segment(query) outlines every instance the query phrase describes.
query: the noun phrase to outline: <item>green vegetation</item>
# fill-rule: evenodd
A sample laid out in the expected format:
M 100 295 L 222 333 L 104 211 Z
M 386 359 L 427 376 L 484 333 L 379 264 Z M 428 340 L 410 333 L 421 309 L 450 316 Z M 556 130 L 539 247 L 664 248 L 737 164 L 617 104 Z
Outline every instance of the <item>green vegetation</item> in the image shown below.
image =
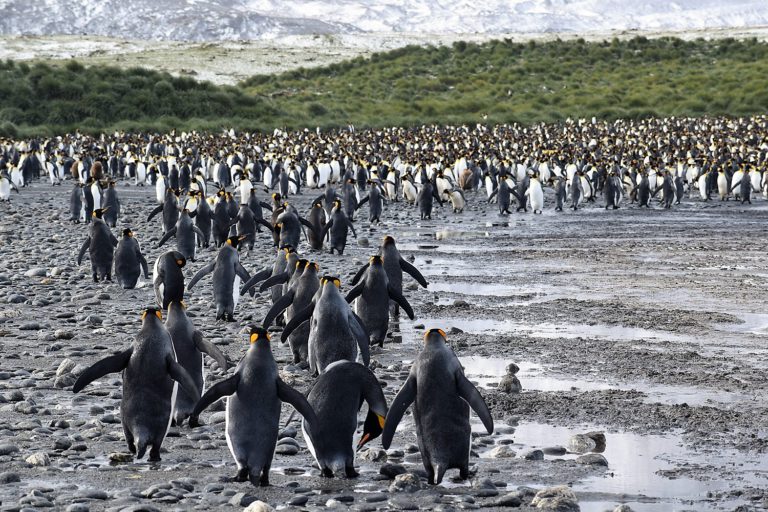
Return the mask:
M 41 64 L 0 63 L 0 132 L 123 129 L 216 129 L 226 125 L 244 129 L 311 126 L 332 127 L 353 123 L 360 127 L 372 126 L 478 122 L 487 114 L 487 122 L 555 122 L 569 117 L 628 118 L 659 116 L 746 115 L 766 112 L 768 108 L 768 43 L 733 39 L 683 41 L 675 38 L 639 38 L 590 43 L 583 40 L 518 43 L 502 40 L 479 44 L 459 42 L 450 47 L 408 47 L 318 68 L 300 69 L 276 75 L 255 76 L 235 87 L 221 87 L 138 68 L 123 71 L 110 67 L 84 67 L 73 61 L 60 68 Z
M 141 68 L 123 69 L 107 66 L 85 67 L 73 60 L 60 67 L 42 63 L 30 64 L 10 61 L 0 62 L 0 135 L 38 134 L 45 135 L 66 131 L 98 132 L 104 130 L 139 130 L 168 131 L 174 128 L 218 129 L 224 121 L 228 125 L 255 129 L 268 123 L 273 113 L 269 105 L 257 97 L 245 93 L 237 87 L 224 87 Z

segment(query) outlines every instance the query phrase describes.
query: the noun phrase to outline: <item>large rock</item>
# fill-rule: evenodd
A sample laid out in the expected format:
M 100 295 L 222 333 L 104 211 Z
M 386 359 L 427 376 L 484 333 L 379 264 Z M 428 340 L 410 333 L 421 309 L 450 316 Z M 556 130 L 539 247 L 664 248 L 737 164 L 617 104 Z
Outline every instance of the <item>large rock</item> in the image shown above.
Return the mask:
M 50 466 L 51 462 L 50 458 L 46 453 L 42 452 L 37 453 L 33 454 L 26 458 L 25 461 L 30 464 L 34 466 Z
M 421 481 L 418 476 L 412 473 L 405 473 L 396 476 L 389 488 L 389 492 L 406 492 L 411 493 L 420 490 L 422 487 Z
M 580 510 L 575 493 L 568 486 L 558 486 L 543 489 L 536 494 L 533 499 L 531 504 L 540 510 L 559 512 L 579 512 Z
M 602 466 L 607 467 L 608 463 L 607 459 L 603 455 L 596 453 L 590 453 L 578 457 L 576 460 L 577 463 L 587 465 Z
M 597 445 L 594 440 L 585 434 L 576 434 L 570 438 L 568 445 L 568 450 L 573 453 L 580 454 L 591 452 L 595 449 Z
M 516 456 L 516 452 L 511 449 L 509 445 L 500 445 L 492 449 L 489 453 L 489 457 L 494 458 L 513 458 Z

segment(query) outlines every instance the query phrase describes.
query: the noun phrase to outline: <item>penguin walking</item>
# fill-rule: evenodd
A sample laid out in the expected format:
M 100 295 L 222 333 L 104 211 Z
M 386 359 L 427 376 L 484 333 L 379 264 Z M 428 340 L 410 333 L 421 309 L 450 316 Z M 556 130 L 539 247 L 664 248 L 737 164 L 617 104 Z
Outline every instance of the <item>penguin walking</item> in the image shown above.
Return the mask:
M 250 347 L 236 369 L 234 375 L 212 386 L 202 397 L 195 407 L 189 421 L 191 426 L 198 426 L 198 416 L 207 406 L 227 395 L 226 416 L 226 440 L 238 470 L 233 480 L 239 482 L 249 481 L 254 485 L 268 486 L 270 469 L 277 441 L 282 401 L 290 404 L 307 420 L 308 434 L 307 443 L 317 447 L 323 447 L 322 439 L 315 436 L 318 422 L 316 414 L 303 395 L 280 379 L 277 366 L 272 353 L 269 334 L 262 327 L 251 327 L 250 332 Z
M 83 202 L 82 200 L 84 221 L 87 224 L 91 223 L 93 215 L 92 215 L 95 208 L 93 194 L 90 186 L 91 182 L 89 177 L 85 184 L 82 184 Z
M 343 253 L 347 242 L 348 232 L 351 231 L 354 237 L 357 238 L 357 234 L 351 221 L 342 208 L 341 201 L 336 199 L 329 221 L 324 226 L 321 235 L 321 240 L 329 236 L 330 253 L 333 254 L 334 250 L 341 256 Z
M 229 236 L 230 228 L 237 221 L 230 216 L 226 199 L 226 193 L 223 189 L 218 191 L 213 211 L 212 222 L 213 239 L 216 247 L 220 247 L 225 243 Z
M 347 478 L 353 478 L 359 475 L 354 467 L 355 451 L 353 447 L 353 438 L 358 425 L 358 414 L 363 402 L 367 403 L 368 409 L 361 436 L 357 444 L 358 450 L 381 434 L 387 412 L 387 405 L 381 386 L 372 371 L 358 363 L 349 361 L 338 361 L 328 366 L 325 372 L 319 376 L 308 395 L 307 400 L 316 413 L 318 422 L 313 437 L 323 439 L 322 448 L 316 447 L 308 442 L 308 447 L 325 477 L 333 477 L 335 473 L 344 471 Z M 307 432 L 307 421 L 302 424 L 305 439 L 309 439 Z
M 155 295 L 158 304 L 162 309 L 166 309 L 171 302 L 182 302 L 184 294 L 184 275 L 182 269 L 186 264 L 186 259 L 183 254 L 177 251 L 168 251 L 157 258 L 153 267 L 153 274 L 152 278 Z
M 737 181 L 734 179 L 730 192 L 732 192 L 738 188 L 739 192 L 739 199 L 741 200 L 741 204 L 747 203 L 751 204 L 751 199 L 752 185 L 750 180 L 748 176 L 745 174 Z
M 647 173 L 643 172 L 640 176 L 640 179 L 638 183 L 635 188 L 637 193 L 638 204 L 640 208 L 644 207 L 649 208 L 651 207 L 651 195 L 650 182 Z
M 140 245 L 134 236 L 133 232 L 129 227 L 123 230 L 122 237 L 118 243 L 115 250 L 114 261 L 114 273 L 117 280 L 121 287 L 125 289 L 134 289 L 142 271 L 145 279 L 148 279 L 148 265 L 146 260 L 141 251 Z
M 195 383 L 185 369 L 178 364 L 170 334 L 163 324 L 160 309 L 148 308 L 142 313 L 142 326 L 131 347 L 117 354 L 101 360 L 83 372 L 73 386 L 73 392 L 77 393 L 90 383 L 111 373 L 122 372 L 123 389 L 120 407 L 122 425 L 129 451 L 139 459 L 143 458 L 147 448 L 151 446 L 149 453 L 149 461 L 159 461 L 161 446 L 170 426 L 179 384 L 185 392 L 195 393 Z
M 162 212 L 162 223 L 163 233 L 170 231 L 175 225 L 178 220 L 179 214 L 179 194 L 178 190 L 167 188 L 164 201 L 150 212 L 146 222 L 150 222 L 154 216 L 161 212 Z
M 187 288 L 190 292 L 196 283 L 209 273 L 213 272 L 213 292 L 216 309 L 216 320 L 234 321 L 234 311 L 238 302 L 241 279 L 245 281 L 250 280 L 250 275 L 240 262 L 237 248 L 242 238 L 234 236 L 229 237 L 218 253 L 215 260 L 199 270 L 188 284 Z
M 567 189 L 565 179 L 561 177 L 557 177 L 554 185 L 556 205 L 555 211 L 563 212 L 563 206 L 567 196 Z
M 312 227 L 308 232 L 309 244 L 312 249 L 318 251 L 322 251 L 323 245 L 323 236 L 322 236 L 326 222 L 326 213 L 319 201 L 315 201 L 312 205 L 307 219 L 312 226 Z
M 421 220 L 431 220 L 431 215 L 435 199 L 442 206 L 442 199 L 437 194 L 436 189 L 432 183 L 427 180 L 422 186 L 418 194 L 415 202 L 419 209 Z
M 414 279 L 424 288 L 427 288 L 428 284 L 426 280 L 419 270 L 406 260 L 402 256 L 397 248 L 395 240 L 392 236 L 386 235 L 383 240 L 378 253 L 382 258 L 384 267 L 386 271 L 389 285 L 399 294 L 402 295 L 403 272 L 407 273 Z M 368 267 L 370 263 L 366 263 L 352 279 L 352 286 L 356 285 Z M 399 313 L 399 305 L 394 301 L 390 299 L 390 312 L 393 317 L 397 317 Z
M 205 339 L 200 331 L 196 330 L 186 313 L 186 307 L 184 303 L 174 301 L 169 304 L 165 325 L 171 337 L 177 361 L 187 372 L 194 382 L 194 393 L 189 393 L 184 389 L 179 390 L 177 396 L 173 413 L 173 423 L 179 427 L 189 417 L 204 391 L 205 381 L 204 354 L 209 355 L 217 364 L 221 371 L 225 371 L 227 367 L 227 360 L 221 351 L 214 345 Z
M 584 197 L 584 190 L 582 180 L 583 174 L 579 171 L 572 179 L 570 187 L 571 207 L 574 211 L 578 210 L 579 205 Z
M 181 212 L 175 225 L 164 234 L 158 243 L 157 247 L 159 248 L 172 237 L 176 238 L 177 251 L 183 255 L 186 260 L 195 261 L 196 253 L 196 248 L 201 245 L 204 238 L 203 232 L 196 226 L 195 226 L 188 210 L 185 207 Z
M 243 240 L 241 244 L 245 246 L 249 251 L 253 249 L 255 242 L 255 236 L 257 224 L 255 217 L 251 208 L 246 204 L 241 204 L 241 205 L 236 218 L 236 235 Z
M 89 231 L 89 235 L 84 242 L 79 252 L 76 264 L 80 265 L 86 250 L 89 252 L 94 282 L 101 280 L 111 281 L 114 252 L 118 242 L 103 219 L 105 209 L 95 209 L 92 215 L 93 219 Z
M 375 255 L 370 258 L 363 280 L 350 290 L 346 297 L 347 302 L 352 303 L 354 300 L 354 310 L 368 331 L 369 339 L 371 345 L 377 344 L 382 347 L 389 327 L 389 304 L 391 300 L 398 304 L 406 313 L 410 319 L 414 320 L 414 314 L 412 308 L 403 295 L 389 284 L 388 276 L 381 255 Z
M 603 190 L 606 204 L 605 205 L 605 209 L 618 209 L 621 196 L 621 189 L 615 178 L 614 180 L 615 174 L 611 172 L 607 180 L 606 178 Z
M 107 188 L 104 192 L 104 201 L 103 199 L 104 208 L 107 210 L 104 215 L 104 220 L 110 227 L 115 228 L 120 214 L 120 203 L 116 188 L 116 181 L 110 181 Z
M 724 171 L 720 170 L 717 174 L 717 188 L 719 197 L 721 201 L 725 201 L 729 199 L 730 189 L 728 185 L 728 177 Z
M 383 206 L 385 201 L 384 196 L 379 184 L 374 181 L 370 181 L 370 189 L 367 195 L 358 202 L 357 209 L 359 209 L 364 203 L 369 203 L 369 222 L 372 224 L 381 222 L 381 217 L 383 210 Z
M 303 260 L 299 260 L 296 265 L 297 269 L 293 275 L 294 279 L 292 284 L 273 305 L 267 313 L 263 322 L 263 327 L 268 328 L 275 319 L 285 310 L 285 321 L 290 321 L 296 313 L 309 306 L 320 287 L 320 281 L 318 276 L 319 266 L 314 263 Z M 293 364 L 305 363 L 308 361 L 308 343 L 310 331 L 310 323 L 306 322 L 299 326 L 289 335 L 288 340 L 293 357 Z M 265 289 L 267 282 L 261 288 Z
M 481 395 L 465 376 L 460 363 L 454 352 L 446 343 L 445 333 L 439 329 L 431 329 L 425 333 L 424 347 L 412 364 L 409 376 L 393 401 L 385 422 L 382 437 L 382 444 L 385 449 L 389 448 L 399 422 L 410 404 L 414 404 L 413 414 L 419 447 L 429 484 L 433 485 L 440 484 L 447 469 L 458 468 L 461 480 L 469 478 L 469 456 L 471 441 L 471 432 L 469 420 L 470 406 L 480 418 L 489 435 L 494 429 L 493 420 L 486 404 Z
M 510 209 L 511 204 L 512 190 L 508 182 L 508 177 L 505 175 L 500 175 L 497 187 L 490 195 L 488 201 L 489 203 L 493 201 L 494 196 L 497 200 L 500 215 L 507 215 L 511 214 Z
M 328 365 L 339 360 L 356 361 L 359 349 L 363 364 L 367 367 L 370 359 L 369 342 L 366 328 L 340 293 L 340 282 L 338 278 L 325 276 L 321 280 L 321 285 L 310 304 L 291 318 L 282 332 L 281 341 L 285 342 L 293 330 L 306 321 L 310 321 L 310 332 L 308 342 L 308 356 L 311 372 L 316 375 L 323 372 Z
M 354 214 L 358 206 L 358 202 L 356 182 L 353 178 L 348 178 L 345 182 L 343 190 L 344 200 L 344 207 L 347 215 L 352 222 L 354 219 Z

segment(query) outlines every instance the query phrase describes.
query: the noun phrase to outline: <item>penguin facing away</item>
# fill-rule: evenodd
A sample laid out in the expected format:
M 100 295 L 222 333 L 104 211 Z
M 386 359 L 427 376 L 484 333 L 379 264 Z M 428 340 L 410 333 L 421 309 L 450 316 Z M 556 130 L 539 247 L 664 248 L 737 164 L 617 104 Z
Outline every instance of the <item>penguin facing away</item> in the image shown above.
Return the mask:
M 185 369 L 178 364 L 170 334 L 163 324 L 160 309 L 148 308 L 142 313 L 142 326 L 131 347 L 115 355 L 102 359 L 84 371 L 73 385 L 73 392 L 77 393 L 90 383 L 111 373 L 122 372 L 123 394 L 120 407 L 122 424 L 129 451 L 139 459 L 143 458 L 147 448 L 151 446 L 149 454 L 149 461 L 159 461 L 161 445 L 170 427 L 179 383 L 186 392 L 195 393 L 195 384 Z
M 189 420 L 190 426 L 197 426 L 199 414 L 211 404 L 222 397 L 227 396 L 226 415 L 226 440 L 239 471 L 232 480 L 239 482 L 249 481 L 254 485 L 268 486 L 270 469 L 278 436 L 281 402 L 289 402 L 306 420 L 309 428 L 307 442 L 316 447 L 323 447 L 322 439 L 314 437 L 318 420 L 316 414 L 303 395 L 280 379 L 270 344 L 270 335 L 261 327 L 253 326 L 250 330 L 250 347 L 236 369 L 234 375 L 214 385 L 204 394 L 195 407 Z
M 134 236 L 133 232 L 130 228 L 126 228 L 115 250 L 114 261 L 114 273 L 119 284 L 125 289 L 130 289 L 134 288 L 143 270 L 144 279 L 148 279 L 148 265 L 146 260 L 141 251 L 140 245 Z
M 364 401 L 368 404 L 368 411 L 361 436 L 357 444 L 357 450 L 380 435 L 383 430 L 387 409 L 387 404 L 380 384 L 371 370 L 356 362 L 341 360 L 329 365 L 313 386 L 307 398 L 315 412 L 318 420 L 315 436 L 323 439 L 323 448 L 316 447 L 308 442 L 308 448 L 320 467 L 323 476 L 330 477 L 343 470 L 349 479 L 359 476 L 354 467 L 355 450 L 353 448 L 353 437 L 358 425 L 358 412 Z M 302 425 L 305 439 L 310 439 L 306 432 L 307 422 L 303 420 Z
M 208 354 L 218 365 L 222 371 L 227 370 L 227 360 L 221 351 L 214 345 L 205 339 L 200 331 L 195 328 L 186 313 L 186 305 L 182 302 L 171 302 L 168 307 L 168 312 L 165 324 L 172 339 L 177 361 L 187 372 L 195 383 L 195 393 L 191 394 L 183 389 L 179 390 L 176 401 L 173 414 L 173 423 L 179 427 L 191 413 L 203 393 L 205 384 L 204 354 Z
M 166 309 L 171 302 L 182 302 L 184 295 L 184 275 L 182 269 L 186 264 L 186 259 L 183 254 L 177 251 L 168 251 L 157 258 L 153 268 L 153 285 L 157 302 L 162 309 Z
M 115 248 L 118 244 L 118 241 L 104 221 L 103 216 L 106 210 L 104 209 L 95 209 L 92 214 L 92 223 L 89 229 L 89 235 L 84 242 L 79 252 L 77 260 L 79 266 L 87 249 L 91 263 L 92 271 L 94 282 L 101 280 L 111 281 L 112 270 Z
M 458 468 L 462 479 L 469 478 L 469 456 L 471 441 L 469 414 L 470 407 L 477 413 L 489 434 L 494 430 L 493 420 L 486 404 L 481 395 L 465 376 L 460 363 L 452 349 L 447 345 L 445 333 L 439 329 L 431 329 L 425 333 L 424 347 L 412 364 L 409 376 L 393 401 L 385 422 L 381 443 L 386 450 L 390 447 L 396 428 L 407 408 L 414 403 L 413 417 L 415 422 L 418 442 L 429 484 L 440 484 L 447 469 Z

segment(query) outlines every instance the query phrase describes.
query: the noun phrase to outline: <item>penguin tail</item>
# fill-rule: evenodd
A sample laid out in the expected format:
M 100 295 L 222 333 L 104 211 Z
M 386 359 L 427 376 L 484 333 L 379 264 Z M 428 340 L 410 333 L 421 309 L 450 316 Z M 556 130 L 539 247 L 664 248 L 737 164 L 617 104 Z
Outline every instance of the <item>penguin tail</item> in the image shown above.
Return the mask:
M 145 455 L 148 444 L 148 442 L 144 439 L 139 438 L 136 444 L 137 449 L 136 458 L 138 460 L 143 459 L 144 455 Z

